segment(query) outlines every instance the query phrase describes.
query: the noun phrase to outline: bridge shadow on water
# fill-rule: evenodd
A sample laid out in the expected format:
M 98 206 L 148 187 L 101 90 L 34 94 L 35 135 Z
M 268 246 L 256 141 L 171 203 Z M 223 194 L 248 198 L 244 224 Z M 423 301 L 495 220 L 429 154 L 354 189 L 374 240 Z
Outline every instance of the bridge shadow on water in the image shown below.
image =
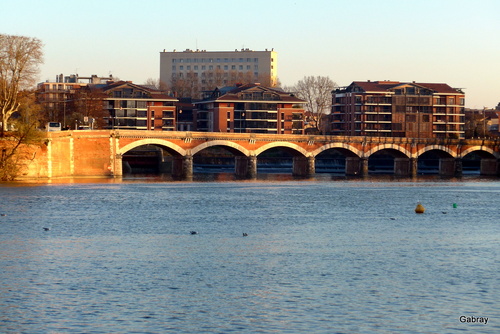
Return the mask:
M 347 176 L 343 173 L 317 173 L 312 177 L 302 177 L 296 176 L 278 169 L 271 171 L 259 172 L 254 179 L 241 178 L 236 176 L 232 171 L 212 171 L 194 172 L 192 180 L 179 180 L 166 173 L 137 173 L 124 175 L 121 179 L 126 182 L 292 182 L 389 182 L 467 182 L 490 181 L 498 181 L 497 177 L 482 176 L 477 173 L 465 174 L 460 177 L 446 177 L 435 174 L 420 174 L 414 177 L 399 177 L 392 174 L 384 173 L 371 173 L 366 177 Z

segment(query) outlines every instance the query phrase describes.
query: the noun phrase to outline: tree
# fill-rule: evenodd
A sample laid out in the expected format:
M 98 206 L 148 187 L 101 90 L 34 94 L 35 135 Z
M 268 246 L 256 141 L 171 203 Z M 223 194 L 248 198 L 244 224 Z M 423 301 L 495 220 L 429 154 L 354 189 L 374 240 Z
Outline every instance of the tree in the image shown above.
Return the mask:
M 149 86 L 153 86 L 158 90 L 165 92 L 168 92 L 169 90 L 169 86 L 165 82 L 161 81 L 158 79 L 148 78 L 143 85 Z
M 9 181 L 13 180 L 20 174 L 21 174 L 29 161 L 34 159 L 37 151 L 43 142 L 43 132 L 38 131 L 41 106 L 35 102 L 35 95 L 34 91 L 22 91 L 18 93 L 19 108 L 12 116 L 12 120 L 14 131 L 11 131 L 6 135 L 0 138 L 0 181 Z
M 288 91 L 295 93 L 297 97 L 307 101 L 306 107 L 307 117 L 310 125 L 314 128 L 316 132 L 321 133 L 325 131 L 323 125 L 325 118 L 324 116 L 330 113 L 332 100 L 331 90 L 332 92 L 338 85 L 328 77 L 318 76 L 306 76 L 294 86 L 287 88 Z
M 18 110 L 20 106 L 20 99 L 19 94 L 20 90 L 30 88 L 36 81 L 39 70 L 39 66 L 43 61 L 42 43 L 39 39 L 29 37 L 0 34 L 0 110 L 1 136 L 3 137 L 8 129 L 8 121 L 12 114 Z
M 106 117 L 110 115 L 103 107 L 103 102 L 106 97 L 102 90 L 90 84 L 89 86 L 83 87 L 77 90 L 69 107 L 72 112 L 70 115 L 70 121 L 66 124 L 72 124 L 77 123 L 83 125 L 87 123 L 93 123 L 93 128 L 102 129 L 107 125 Z

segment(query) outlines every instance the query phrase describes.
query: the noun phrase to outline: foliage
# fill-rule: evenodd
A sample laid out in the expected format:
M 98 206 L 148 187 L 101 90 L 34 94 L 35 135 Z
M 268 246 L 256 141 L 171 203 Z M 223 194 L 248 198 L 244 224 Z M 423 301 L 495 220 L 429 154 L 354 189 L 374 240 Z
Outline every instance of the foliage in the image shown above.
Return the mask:
M 24 91 L 19 93 L 19 107 L 12 122 L 14 130 L 7 132 L 4 136 L 0 138 L 0 180 L 5 181 L 10 181 L 15 179 L 23 170 L 23 168 L 29 160 L 34 159 L 34 153 L 29 148 L 30 145 L 41 145 L 43 138 L 43 132 L 38 130 L 39 124 L 38 116 L 40 113 L 40 106 L 35 103 L 34 92 L 30 91 Z
M 39 39 L 29 37 L 0 34 L 0 112 L 1 136 L 3 137 L 8 129 L 8 124 L 9 118 L 20 108 L 20 98 L 19 94 L 20 90 L 28 88 L 33 85 L 39 72 L 39 66 L 43 61 L 42 43 Z

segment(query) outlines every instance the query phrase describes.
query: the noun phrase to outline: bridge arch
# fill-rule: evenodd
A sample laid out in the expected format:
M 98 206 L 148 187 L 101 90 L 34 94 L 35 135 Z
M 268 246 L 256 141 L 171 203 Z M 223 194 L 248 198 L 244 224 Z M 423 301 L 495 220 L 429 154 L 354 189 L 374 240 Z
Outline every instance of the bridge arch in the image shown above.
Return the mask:
M 191 155 L 194 155 L 204 149 L 215 146 L 222 146 L 227 148 L 234 154 L 238 153 L 238 152 L 245 156 L 249 156 L 251 152 L 242 146 L 234 142 L 226 140 L 211 140 L 197 146 L 192 149 L 191 150 Z
M 286 142 L 274 142 L 264 145 L 253 152 L 257 156 L 263 152 L 269 149 L 278 147 L 282 147 L 287 148 L 300 153 L 304 156 L 307 157 L 312 156 L 311 153 L 304 149 L 298 145 L 292 143 Z
M 184 156 L 187 154 L 186 150 L 177 145 L 173 143 L 163 139 L 147 138 L 148 139 L 143 139 L 130 143 L 119 149 L 119 154 L 122 155 L 131 150 L 140 146 L 149 145 L 157 145 L 166 147 L 174 151 L 179 155 Z
M 416 154 L 417 158 L 424 154 L 425 153 L 431 151 L 438 151 L 445 152 L 450 155 L 449 156 L 453 158 L 457 158 L 457 153 L 447 147 L 440 145 L 429 145 L 419 150 Z
M 364 157 L 368 158 L 375 153 L 376 153 L 383 150 L 389 150 L 396 151 L 401 153 L 407 158 L 411 158 L 412 156 L 411 152 L 397 144 L 381 144 L 371 149 L 365 153 Z
M 315 157 L 321 153 L 327 150 L 332 149 L 340 148 L 344 149 L 342 150 L 343 152 L 347 151 L 352 153 L 354 157 L 355 156 L 360 157 L 363 155 L 363 152 L 352 146 L 348 144 L 344 143 L 331 143 L 324 145 L 313 151 L 310 154 Z
M 493 151 L 491 148 L 483 146 L 479 146 L 478 144 L 478 146 L 474 146 L 467 149 L 462 152 L 461 153 L 459 157 L 459 158 L 463 158 L 468 154 L 477 151 L 486 152 L 492 155 L 494 158 L 499 159 L 500 159 L 500 153 L 498 152 Z

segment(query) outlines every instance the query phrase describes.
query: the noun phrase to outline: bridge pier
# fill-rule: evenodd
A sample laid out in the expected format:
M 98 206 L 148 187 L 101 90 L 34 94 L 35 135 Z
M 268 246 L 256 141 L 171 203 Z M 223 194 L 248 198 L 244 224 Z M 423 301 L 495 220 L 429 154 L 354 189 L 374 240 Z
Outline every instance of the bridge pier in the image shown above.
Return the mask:
M 368 176 L 369 172 L 369 169 L 368 158 L 364 158 L 366 157 L 362 158 L 361 159 L 361 175 L 364 177 Z
M 411 164 L 410 159 L 406 158 L 395 158 L 394 161 L 394 175 L 399 176 L 409 176 L 410 174 L 411 168 Z
M 308 159 L 308 175 L 309 177 L 313 177 L 314 176 L 316 172 L 315 171 L 315 158 L 314 156 L 310 156 L 306 159 Z
M 173 177 L 185 180 L 192 180 L 193 176 L 193 158 L 190 154 L 185 156 L 178 156 L 174 157 L 172 165 L 172 175 Z
M 114 177 L 119 177 L 123 176 L 123 162 L 122 155 L 120 154 L 116 154 L 115 156 L 114 163 L 113 161 L 114 165 L 112 171 Z
M 355 176 L 360 175 L 360 159 L 356 157 L 346 157 L 345 162 L 345 174 L 349 176 Z
M 481 159 L 480 168 L 480 174 L 486 176 L 497 176 L 498 174 L 498 161 L 495 159 Z
M 311 156 L 309 157 L 299 156 L 295 156 L 297 157 L 293 157 L 293 169 L 292 173 L 294 176 L 311 177 L 315 174 L 315 158 Z
M 456 164 L 455 159 L 451 158 L 447 158 L 443 159 L 443 158 L 439 160 L 439 175 L 444 176 L 454 176 L 456 172 Z
M 412 177 L 416 177 L 418 173 L 418 159 L 416 158 L 410 158 L 410 174 Z
M 250 157 L 242 156 L 235 156 L 235 175 L 242 178 L 248 178 L 252 179 L 256 178 L 257 174 L 257 157 L 255 156 L 248 156 Z
M 455 161 L 455 176 L 457 177 L 461 177 L 463 173 L 463 166 L 462 159 L 458 158 L 456 158 Z

